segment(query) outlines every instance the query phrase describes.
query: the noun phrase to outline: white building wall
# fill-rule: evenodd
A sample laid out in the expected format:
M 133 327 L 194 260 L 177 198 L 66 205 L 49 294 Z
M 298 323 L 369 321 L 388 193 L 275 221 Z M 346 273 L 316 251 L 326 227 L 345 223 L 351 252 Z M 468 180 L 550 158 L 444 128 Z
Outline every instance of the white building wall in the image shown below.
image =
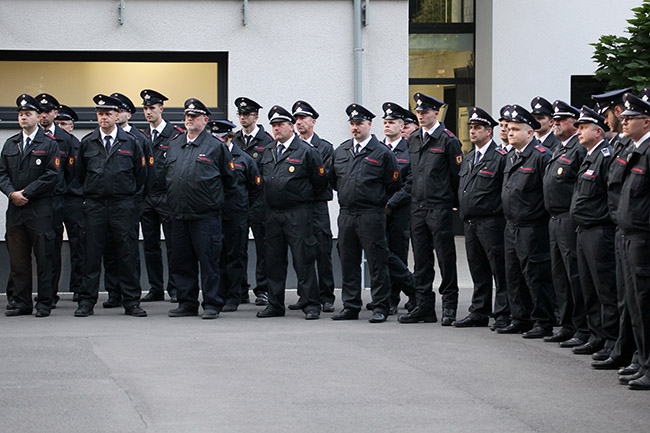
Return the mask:
M 118 0 L 0 0 L 0 48 L 12 50 L 157 51 L 212 51 L 229 52 L 228 117 L 237 123 L 233 102 L 237 96 L 250 96 L 264 107 L 260 115 L 260 121 L 268 131 L 267 110 L 276 103 L 290 109 L 294 101 L 301 99 L 309 101 L 321 114 L 316 127 L 317 133 L 337 145 L 349 137 L 345 107 L 354 102 L 353 21 L 353 0 L 276 1 L 266 0 L 249 0 L 248 26 L 242 24 L 242 1 L 194 0 L 126 0 L 125 21 L 123 25 L 118 24 Z M 389 100 L 408 106 L 408 0 L 372 0 L 370 4 L 368 26 L 363 28 L 363 105 L 378 115 L 371 131 L 382 139 L 381 104 Z M 16 132 L 0 129 L 0 143 Z M 6 208 L 6 197 L 0 197 L 0 208 Z M 129 95 L 138 106 L 138 95 Z M 65 95 L 56 95 L 60 100 L 65 101 Z M 79 139 L 84 131 L 75 131 Z M 4 227 L 4 213 L 0 221 Z M 16 89 L 16 96 L 22 92 Z

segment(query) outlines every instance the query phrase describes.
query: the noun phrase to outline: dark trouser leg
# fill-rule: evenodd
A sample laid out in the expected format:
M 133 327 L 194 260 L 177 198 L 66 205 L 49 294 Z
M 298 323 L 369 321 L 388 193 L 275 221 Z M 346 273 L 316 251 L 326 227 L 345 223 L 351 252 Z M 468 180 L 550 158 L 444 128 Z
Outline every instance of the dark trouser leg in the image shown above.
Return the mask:
M 517 226 L 507 223 L 504 233 L 505 263 L 508 297 L 511 312 L 513 319 L 513 324 L 527 324 L 531 322 L 531 313 L 533 309 L 533 300 L 525 279 L 522 264 L 519 258 L 518 251 L 518 244 L 521 240 L 520 230 Z
M 334 290 L 335 285 L 334 280 L 332 264 L 332 236 L 329 212 L 328 201 L 318 201 L 314 203 L 313 213 L 314 217 L 314 223 L 313 228 L 318 247 L 317 248 L 318 253 L 316 259 L 317 263 L 319 294 L 321 303 L 334 303 L 335 299 Z
M 170 269 L 176 285 L 179 304 L 179 308 L 183 308 L 189 311 L 197 311 L 199 306 L 198 298 L 199 294 L 199 278 L 198 259 L 192 242 L 191 233 L 191 225 L 192 221 L 174 219 L 171 224 L 172 232 L 172 240 L 174 247 L 171 260 Z
M 61 271 L 61 251 L 63 239 L 63 222 L 65 210 L 65 202 L 63 196 L 54 196 L 52 200 L 52 221 L 54 237 L 51 257 L 52 277 L 49 283 L 52 285 L 53 303 L 57 302 L 59 298 L 58 294 Z
M 468 263 L 474 286 L 471 305 L 469 311 L 485 317 L 490 316 L 492 312 L 493 266 L 489 256 L 487 252 L 498 246 L 493 245 L 498 239 L 498 229 L 496 221 L 489 219 L 474 220 L 470 219 L 464 223 L 465 231 L 465 243 Z M 503 265 L 503 230 L 501 224 L 501 256 Z
M 79 197 L 71 197 L 65 197 L 64 221 L 68 237 L 68 242 L 70 253 L 70 279 L 69 288 L 71 292 L 78 294 L 81 288 L 83 269 L 84 252 L 83 229 L 83 199 Z
M 357 216 L 355 226 L 357 235 L 361 245 L 366 254 L 366 258 L 368 263 L 371 281 L 371 294 L 374 310 L 387 314 L 389 310 L 390 287 L 390 283 L 388 267 L 388 249 L 385 236 L 386 230 L 386 218 L 382 208 L 382 212 L 370 213 L 363 213 Z
M 144 209 L 141 218 L 141 224 L 144 242 L 143 241 L 145 263 L 151 292 L 157 295 L 164 295 L 163 282 L 163 266 L 161 242 L 161 218 L 151 201 L 149 197 L 145 202 Z
M 294 269 L 296 273 L 298 284 L 298 288 L 303 297 L 306 305 L 303 309 L 304 312 L 313 311 L 320 311 L 321 305 L 319 290 L 316 277 L 315 262 L 318 251 L 317 241 L 313 233 L 313 214 L 311 209 L 302 208 L 284 212 L 283 215 L 284 222 L 283 227 L 284 236 L 291 250 Z
M 278 312 L 285 311 L 285 289 L 288 261 L 288 244 L 284 234 L 282 225 L 286 222 L 281 212 L 275 212 L 269 209 L 267 217 L 266 238 L 266 248 L 267 256 L 266 263 L 268 267 L 266 272 L 269 303 L 269 307 Z
M 134 198 L 116 201 L 111 210 L 111 216 L 109 220 L 109 229 L 114 243 L 115 251 L 119 252 L 117 256 L 119 283 L 123 301 L 123 307 L 128 308 L 139 305 L 141 294 L 139 264 L 139 256 L 138 239 L 139 241 L 138 223 L 140 215 L 139 206 Z
M 108 228 L 109 224 L 108 221 L 112 210 L 103 202 L 87 199 L 84 204 L 85 249 L 86 253 L 84 263 L 84 270 L 79 305 L 86 305 L 93 307 L 97 302 L 101 272 L 102 258 L 105 253 L 106 246 L 110 240 Z
M 266 210 L 264 206 L 260 206 L 256 204 L 255 208 L 250 211 L 249 216 L 249 225 L 252 231 L 254 239 L 257 259 L 256 264 L 256 286 L 253 291 L 257 295 L 267 292 L 267 278 L 266 274 L 267 270 L 266 259 L 267 255 L 265 245 L 265 214 Z M 264 198 L 259 199 L 264 201 Z
M 6 233 L 5 237 L 10 261 L 10 275 L 8 286 L 12 288 L 11 295 L 13 300 L 19 309 L 31 311 L 33 307 L 32 294 L 32 246 L 28 230 L 22 217 L 23 212 L 17 209 L 14 205 L 10 204 L 7 212 L 6 229 Z
M 486 253 L 491 267 L 491 272 L 494 277 L 494 281 L 496 289 L 494 299 L 493 317 L 510 316 L 510 309 L 508 301 L 507 284 L 505 274 L 504 235 L 505 220 L 501 217 L 498 218 L 492 218 L 478 223 L 478 237 L 483 249 Z
M 453 230 L 452 229 L 452 211 L 449 209 L 436 209 L 428 211 L 426 219 L 427 224 L 433 238 L 433 245 L 441 274 L 441 282 L 439 290 L 442 299 L 443 309 L 449 309 L 456 310 L 458 301 L 458 291 L 456 261 L 456 255 Z
M 400 292 L 404 292 L 410 299 L 415 297 L 414 277 L 408 268 L 408 254 L 410 234 L 410 210 L 407 206 L 393 211 L 391 215 L 386 217 L 386 235 L 389 252 L 388 263 L 391 287 L 391 294 L 390 301 L 391 305 L 398 306 L 400 301 Z
M 104 268 L 104 286 L 106 291 L 108 292 L 109 298 L 117 300 L 119 302 L 122 298 L 119 277 L 119 260 L 117 251 L 115 247 L 115 243 L 116 241 L 110 232 L 106 232 L 106 242 L 104 248 L 103 262 Z
M 189 232 L 196 256 L 200 265 L 201 287 L 203 298 L 202 306 L 204 310 L 210 309 L 221 311 L 224 304 L 223 300 L 218 294 L 220 274 L 219 273 L 219 265 L 222 246 L 222 237 L 221 216 L 191 221 L 189 225 L 190 229 Z
M 433 311 L 435 306 L 435 294 L 432 287 L 435 275 L 434 264 L 435 263 L 433 237 L 427 224 L 427 210 L 423 209 L 414 209 L 411 215 L 411 230 L 415 264 L 414 271 L 414 275 L 416 288 L 417 304 L 420 308 Z
M 235 215 L 223 216 L 222 221 L 223 241 L 221 259 L 221 273 L 219 297 L 223 299 L 225 304 L 239 306 L 241 299 L 241 294 L 242 280 L 244 271 L 242 257 L 242 252 L 246 246 L 247 234 L 247 227 L 246 214 L 242 215 Z
M 585 341 L 589 340 L 596 344 L 604 341 L 605 337 L 603 330 L 601 311 L 601 305 L 598 298 L 594 277 L 594 273 L 597 279 L 596 263 L 591 264 L 590 261 L 594 259 L 596 252 L 584 249 L 589 245 L 589 235 L 581 229 L 577 237 L 577 252 L 578 264 L 581 281 L 581 285 L 583 292 L 583 297 L 585 304 L 587 321 L 590 335 L 584 336 L 576 336 Z
M 558 308 L 560 325 L 571 333 L 575 333 L 576 329 L 574 328 L 572 314 L 574 308 L 567 268 L 565 266 L 563 252 L 560 245 L 563 240 L 562 237 L 564 235 L 561 225 L 561 219 L 552 216 L 549 222 L 549 236 L 553 286 Z
M 631 282 L 626 283 L 626 279 L 631 278 L 630 274 L 625 274 L 622 261 L 623 247 L 623 238 L 622 233 L 617 226 L 615 234 L 616 283 L 617 291 L 617 303 L 619 315 L 619 325 L 618 338 L 610 355 L 612 359 L 621 360 L 622 363 L 629 364 L 636 350 L 636 346 L 631 326 L 629 310 L 626 304 L 626 287 L 631 286 Z
M 362 305 L 361 294 L 361 269 L 362 247 L 355 228 L 356 222 L 356 216 L 342 209 L 338 218 L 339 237 L 338 238 L 338 249 L 342 270 L 342 292 L 341 297 L 345 308 L 357 311 L 361 310 Z

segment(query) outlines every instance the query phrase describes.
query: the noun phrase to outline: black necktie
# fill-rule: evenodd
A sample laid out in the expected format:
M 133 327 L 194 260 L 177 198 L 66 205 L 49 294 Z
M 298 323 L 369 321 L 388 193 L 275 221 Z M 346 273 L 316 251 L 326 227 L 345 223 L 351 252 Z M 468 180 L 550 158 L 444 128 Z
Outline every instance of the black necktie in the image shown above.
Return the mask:
M 252 136 L 250 135 L 246 135 L 245 138 L 245 145 L 247 146 L 249 145 L 252 138 Z
M 361 149 L 361 145 L 358 143 L 357 142 L 355 149 L 355 155 L 358 155 L 360 153 Z
M 25 146 L 24 144 L 23 152 L 27 149 L 31 142 L 31 138 L 29 137 L 27 137 L 25 141 Z
M 277 159 L 279 160 L 281 158 L 284 148 L 284 146 L 280 144 L 278 145 L 277 154 Z
M 105 143 L 106 152 L 109 153 L 111 148 L 111 141 L 112 137 L 107 135 L 104 139 Z
M 474 166 L 475 166 L 480 162 L 481 156 L 480 152 L 476 151 L 475 150 Z
M 152 132 L 152 143 L 155 143 L 156 137 L 157 139 L 158 132 L 155 128 Z

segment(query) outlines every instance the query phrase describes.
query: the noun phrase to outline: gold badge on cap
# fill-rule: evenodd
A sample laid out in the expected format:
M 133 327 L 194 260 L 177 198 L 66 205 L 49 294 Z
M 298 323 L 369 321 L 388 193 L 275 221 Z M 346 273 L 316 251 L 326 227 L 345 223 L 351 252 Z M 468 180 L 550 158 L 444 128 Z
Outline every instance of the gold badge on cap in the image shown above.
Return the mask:
M 294 166 L 290 166 L 289 168 L 289 172 L 293 173 L 295 171 L 295 167 Z
M 563 169 L 561 166 L 559 169 L 558 167 L 557 174 L 560 175 L 563 173 Z

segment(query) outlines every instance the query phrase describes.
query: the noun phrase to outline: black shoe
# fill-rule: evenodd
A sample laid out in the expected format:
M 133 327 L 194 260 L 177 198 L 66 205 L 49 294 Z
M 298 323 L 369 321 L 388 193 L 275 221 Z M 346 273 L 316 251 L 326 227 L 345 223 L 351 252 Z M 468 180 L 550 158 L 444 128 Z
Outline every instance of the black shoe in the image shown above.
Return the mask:
M 586 341 L 576 337 L 574 337 L 566 341 L 559 343 L 559 347 L 564 348 L 571 348 L 581 346 L 587 343 L 586 342 Z
M 301 310 L 306 307 L 307 304 L 302 302 L 300 300 L 294 304 L 291 304 L 287 307 L 291 310 Z
M 74 292 L 72 298 L 72 302 L 78 303 L 80 300 L 80 294 L 76 292 Z
M 214 309 L 207 309 L 206 311 L 205 309 L 202 315 L 202 319 L 206 320 L 215 319 L 219 317 L 219 311 L 218 311 Z
M 18 308 L 18 304 L 13 300 L 9 300 L 6 306 L 6 310 L 13 310 L 17 308 Z
M 517 334 L 526 332 L 532 329 L 533 325 L 532 323 L 524 322 L 515 322 L 517 323 L 512 323 L 504 328 L 500 328 L 496 330 L 497 333 L 502 334 Z
M 609 370 L 618 369 L 625 365 L 620 361 L 614 359 L 610 357 L 605 360 L 594 361 L 591 363 L 591 367 L 598 370 Z
M 93 307 L 89 305 L 80 305 L 75 311 L 74 313 L 74 317 L 86 317 L 90 316 L 94 314 Z
M 196 310 L 188 310 L 184 308 L 179 306 L 178 308 L 172 309 L 168 311 L 168 316 L 171 317 L 181 317 L 194 316 L 198 316 L 198 311 Z
M 164 293 L 158 292 L 149 291 L 145 296 L 141 298 L 141 302 L 147 302 L 164 301 Z
M 317 320 L 320 318 L 320 314 L 318 311 L 314 310 L 309 310 L 305 315 L 305 319 L 308 320 Z
M 225 304 L 221 311 L 224 312 L 232 312 L 237 311 L 238 307 L 237 305 L 231 304 Z
M 174 289 L 169 293 L 170 297 L 170 303 L 178 303 L 177 291 L 178 290 Z
M 443 309 L 443 317 L 441 321 L 441 325 L 444 326 L 451 326 L 452 324 L 456 319 L 456 310 L 454 309 Z
M 331 316 L 331 319 L 334 320 L 338 321 L 343 320 L 358 320 L 359 311 L 344 308 L 341 312 L 335 315 Z
M 650 390 L 650 377 L 644 375 L 638 379 L 634 380 L 630 380 L 628 383 L 629 388 L 633 390 Z
M 501 315 L 500 314 L 490 326 L 491 331 L 498 331 L 496 330 L 501 329 L 505 328 L 510 325 L 510 320 L 507 316 Z
M 473 312 L 461 320 L 455 321 L 451 324 L 455 327 L 484 327 L 488 326 L 489 318 L 480 315 Z
M 107 300 L 102 303 L 102 307 L 107 309 L 112 308 L 116 308 L 121 306 L 121 298 L 113 297 L 109 297 Z
M 551 342 L 560 343 L 569 340 L 573 337 L 574 332 L 571 331 L 565 328 L 561 328 L 560 330 L 552 335 L 544 337 L 544 342 Z
M 408 312 L 412 312 L 415 308 L 417 305 L 416 301 L 413 299 L 408 299 L 410 300 L 406 302 L 404 306 Z
M 433 323 L 437 322 L 437 317 L 434 309 L 432 308 L 426 310 L 418 306 L 412 311 L 412 312 L 398 316 L 398 321 L 401 323 L 417 323 L 421 322 L 428 323 Z
M 129 315 L 135 317 L 147 317 L 147 312 L 144 310 L 138 305 L 134 305 L 125 309 L 125 315 Z
M 613 347 L 611 346 L 605 345 L 602 349 L 592 354 L 592 358 L 596 361 L 603 361 L 609 359 L 611 353 L 613 349 Z
M 12 317 L 24 315 L 30 315 L 32 314 L 32 310 L 30 309 L 17 308 L 5 311 L 5 315 L 8 317 Z
M 630 375 L 635 373 L 638 372 L 639 368 L 640 368 L 639 364 L 635 363 L 632 363 L 627 366 L 618 370 L 618 374 L 623 376 L 624 375 Z
M 641 372 L 637 371 L 637 372 L 630 375 L 620 375 L 619 378 L 619 383 L 623 385 L 628 385 L 631 381 L 639 379 L 644 376 Z
M 256 315 L 259 318 L 280 317 L 285 316 L 285 312 L 280 310 L 275 310 L 269 306 L 267 306 L 264 310 L 258 311 Z M 256 304 L 257 306 L 257 301 Z
M 588 342 L 580 346 L 574 347 L 572 350 L 574 354 L 578 354 L 583 355 L 588 354 L 592 354 L 598 351 L 602 348 L 604 343 L 600 343 Z
M 373 312 L 373 314 L 369 320 L 370 323 L 378 323 L 385 322 L 387 319 L 387 315 L 384 313 L 380 311 L 375 311 L 377 312 Z
M 540 326 L 536 326 L 528 331 L 523 333 L 522 337 L 526 339 L 540 339 L 547 336 L 552 336 L 553 332 L 551 328 L 544 328 Z
M 268 297 L 267 293 L 261 293 L 256 297 L 255 301 L 255 305 L 258 306 L 264 306 L 268 305 Z
M 370 303 L 367 303 L 365 307 L 367 311 L 368 310 L 373 311 L 374 309 L 374 304 L 372 302 L 368 302 Z
M 398 313 L 398 307 L 395 305 L 391 305 L 389 308 L 388 315 L 394 315 Z
M 43 309 L 38 309 L 35 315 L 35 317 L 46 317 L 50 316 L 50 311 Z
M 326 302 L 322 304 L 322 311 L 325 312 L 334 312 L 335 310 L 333 303 L 327 302 Z

